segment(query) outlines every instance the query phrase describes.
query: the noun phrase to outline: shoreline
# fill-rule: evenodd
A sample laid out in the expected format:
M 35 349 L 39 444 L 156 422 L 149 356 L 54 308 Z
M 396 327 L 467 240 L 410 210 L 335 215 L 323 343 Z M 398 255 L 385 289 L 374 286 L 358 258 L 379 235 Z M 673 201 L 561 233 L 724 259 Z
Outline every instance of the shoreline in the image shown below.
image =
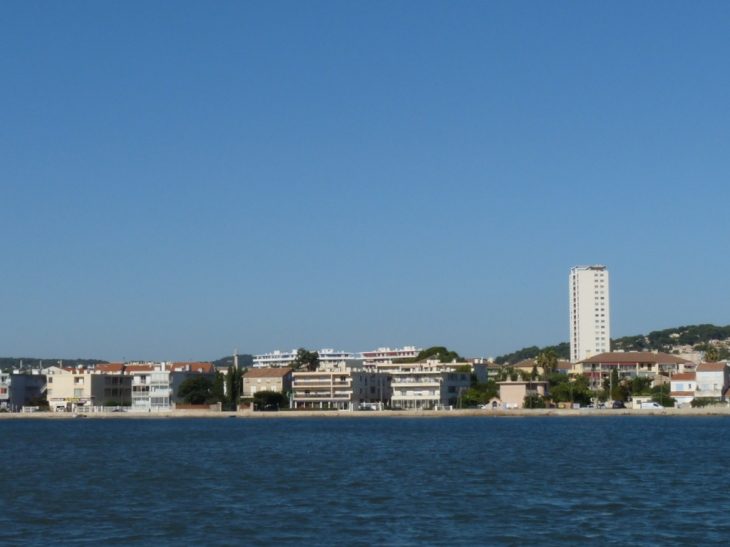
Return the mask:
M 635 409 L 607 409 L 603 410 L 591 409 L 533 409 L 489 410 L 471 409 L 444 411 L 420 411 L 416 410 L 404 411 L 292 411 L 266 412 L 238 411 L 221 412 L 192 410 L 176 410 L 159 413 L 130 412 L 110 413 L 86 413 L 82 414 L 42 412 L 24 413 L 0 413 L 0 420 L 9 419 L 75 419 L 80 417 L 94 419 L 128 419 L 199 418 L 280 419 L 319 418 L 453 418 L 461 417 L 482 418 L 549 417 L 568 417 L 655 416 L 730 416 L 730 408 L 671 408 L 647 410 Z

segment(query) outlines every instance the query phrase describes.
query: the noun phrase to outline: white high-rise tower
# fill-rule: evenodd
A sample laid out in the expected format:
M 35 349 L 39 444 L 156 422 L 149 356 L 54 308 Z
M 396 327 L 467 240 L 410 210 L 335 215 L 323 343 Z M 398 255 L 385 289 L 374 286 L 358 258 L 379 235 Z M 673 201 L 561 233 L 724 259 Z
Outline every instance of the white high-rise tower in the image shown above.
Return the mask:
M 610 325 L 609 274 L 604 265 L 578 266 L 572 268 L 569 281 L 570 285 L 570 356 L 572 362 L 581 361 L 597 354 L 610 351 Z

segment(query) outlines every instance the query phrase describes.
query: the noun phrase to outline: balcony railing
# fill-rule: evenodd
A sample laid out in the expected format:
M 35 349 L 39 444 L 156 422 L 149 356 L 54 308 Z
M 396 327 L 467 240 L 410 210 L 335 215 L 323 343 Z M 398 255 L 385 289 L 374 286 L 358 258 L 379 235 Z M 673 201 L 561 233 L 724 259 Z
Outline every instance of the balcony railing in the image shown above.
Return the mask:
M 336 393 L 332 394 L 328 393 L 312 393 L 308 394 L 300 393 L 293 393 L 293 400 L 304 399 L 351 399 L 351 393 Z

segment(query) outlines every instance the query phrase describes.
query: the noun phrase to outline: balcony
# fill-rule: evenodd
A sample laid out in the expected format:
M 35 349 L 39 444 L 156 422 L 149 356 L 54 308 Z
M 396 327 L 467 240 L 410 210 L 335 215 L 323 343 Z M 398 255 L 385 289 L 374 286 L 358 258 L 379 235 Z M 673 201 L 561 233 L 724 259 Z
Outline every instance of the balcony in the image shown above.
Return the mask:
M 293 383 L 293 387 L 305 388 L 312 387 L 328 387 L 332 386 L 337 387 L 349 387 L 352 383 L 351 379 L 345 380 L 346 381 L 341 380 L 331 381 L 327 379 L 321 380 L 295 380 Z
M 330 400 L 334 399 L 341 400 L 348 400 L 352 397 L 350 393 L 312 393 L 308 394 L 302 393 L 293 393 L 293 400 Z

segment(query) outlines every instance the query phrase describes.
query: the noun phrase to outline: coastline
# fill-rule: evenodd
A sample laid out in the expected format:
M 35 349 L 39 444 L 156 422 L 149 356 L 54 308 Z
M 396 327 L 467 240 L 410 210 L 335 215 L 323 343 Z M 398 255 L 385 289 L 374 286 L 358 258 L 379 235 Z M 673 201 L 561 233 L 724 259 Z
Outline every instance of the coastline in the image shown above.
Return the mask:
M 537 409 L 491 410 L 469 409 L 446 411 L 304 411 L 258 412 L 247 411 L 225 412 L 190 410 L 176 410 L 159 413 L 127 412 L 113 413 L 92 413 L 82 414 L 45 412 L 23 413 L 0 413 L 0 420 L 9 419 L 75 419 L 81 417 L 92 419 L 128 419 L 199 418 L 280 419 L 319 418 L 452 418 L 462 417 L 483 418 L 548 417 L 592 417 L 596 418 L 622 416 L 730 416 L 730 407 L 714 408 L 667 408 L 659 410 L 619 409 L 615 410 L 611 409 L 600 410 L 592 409 Z

